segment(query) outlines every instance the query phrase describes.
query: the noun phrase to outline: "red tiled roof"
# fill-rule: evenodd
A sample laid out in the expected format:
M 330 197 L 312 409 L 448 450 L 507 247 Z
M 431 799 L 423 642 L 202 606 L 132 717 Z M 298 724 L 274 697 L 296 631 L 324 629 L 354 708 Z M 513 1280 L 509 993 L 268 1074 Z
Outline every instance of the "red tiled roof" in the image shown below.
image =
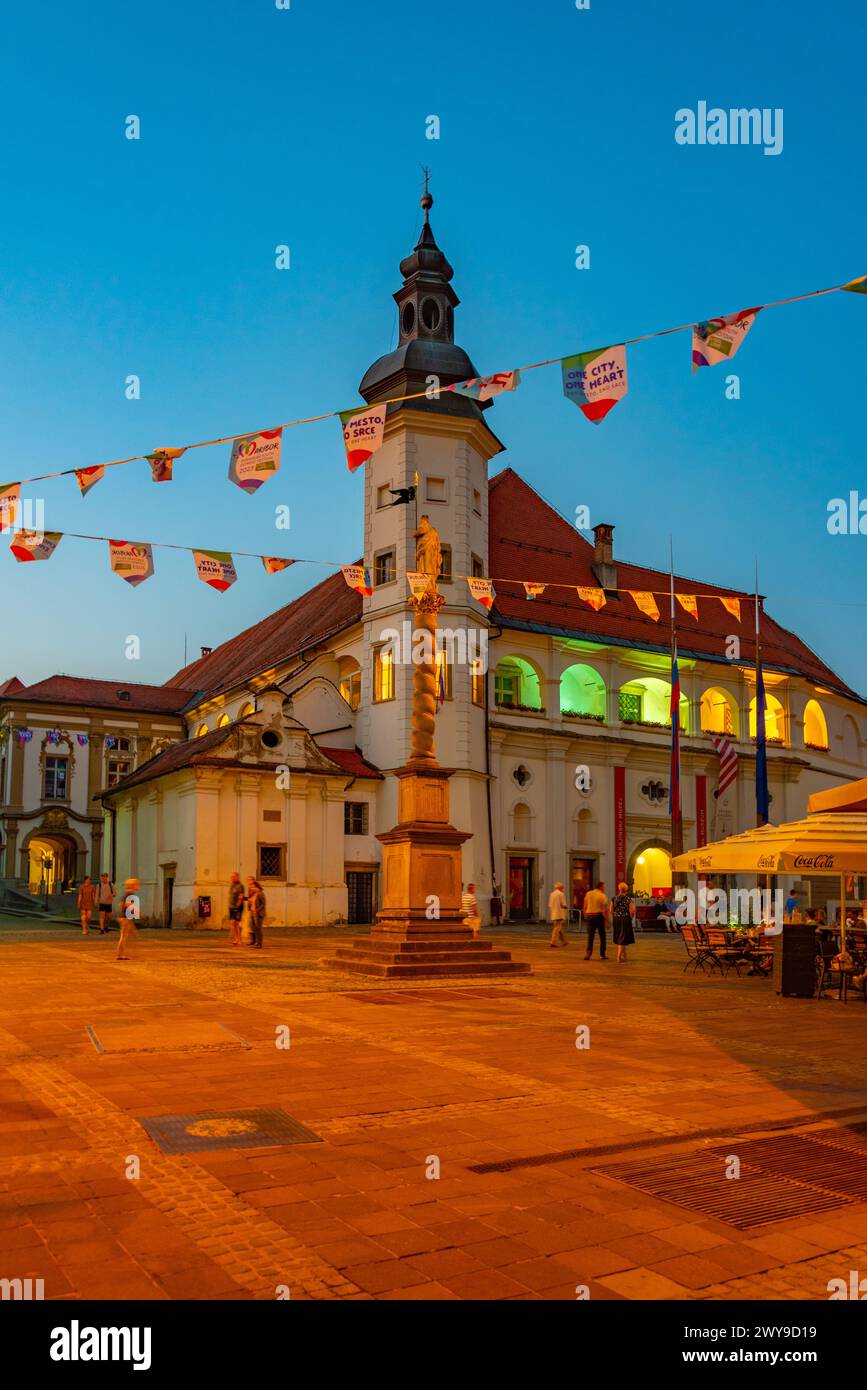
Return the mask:
M 669 639 L 666 598 L 656 597 L 662 616 L 658 624 L 641 613 L 628 593 L 609 594 L 607 603 L 597 614 L 568 589 L 552 588 L 533 601 L 527 601 L 518 580 L 599 587 L 592 569 L 595 548 L 509 467 L 489 480 L 489 574 L 494 580 L 496 596 L 492 617 L 504 627 L 560 632 L 589 640 L 668 650 Z M 753 596 L 744 592 L 675 576 L 675 591 L 739 598 L 744 604 L 740 628 L 719 602 L 699 598 L 697 621 L 678 608 L 678 636 L 681 653 L 726 660 L 726 638 L 733 632 L 740 633 L 744 664 L 754 660 Z M 807 645 L 764 613 L 762 620 L 762 660 L 766 667 L 796 672 L 851 698 L 861 699 Z M 667 596 L 671 577 L 665 573 L 616 559 L 618 589 L 650 590 Z
M 233 686 L 279 664 L 303 649 L 340 631 L 361 619 L 362 600 L 360 595 L 348 587 L 340 572 L 329 577 L 286 606 L 262 620 L 176 673 L 171 682 L 212 694 Z
M 318 745 L 321 752 L 353 777 L 383 780 L 383 774 L 372 764 L 365 759 L 358 749 L 349 749 L 329 747 Z
M 182 688 L 174 684 L 162 685 L 147 685 L 61 675 L 55 675 L 29 686 L 23 686 L 19 681 L 13 690 L 9 681 L 0 693 L 3 697 L 29 703 L 69 704 L 141 712 L 179 713 L 195 694 L 195 689 Z M 121 698 L 121 693 L 128 694 L 129 698 Z
M 13 694 L 25 689 L 24 684 L 16 677 L 11 677 L 0 684 L 0 697 L 9 694 Z

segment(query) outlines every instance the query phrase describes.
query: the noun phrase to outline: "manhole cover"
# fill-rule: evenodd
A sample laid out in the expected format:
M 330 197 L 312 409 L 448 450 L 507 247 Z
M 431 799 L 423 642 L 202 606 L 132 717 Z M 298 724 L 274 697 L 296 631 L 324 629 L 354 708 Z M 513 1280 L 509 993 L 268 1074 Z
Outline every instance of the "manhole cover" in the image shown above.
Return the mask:
M 316 1142 L 323 1142 L 321 1138 L 280 1109 L 254 1109 L 181 1115 L 139 1118 L 139 1122 L 163 1153 L 176 1154 L 226 1148 L 252 1148 Z

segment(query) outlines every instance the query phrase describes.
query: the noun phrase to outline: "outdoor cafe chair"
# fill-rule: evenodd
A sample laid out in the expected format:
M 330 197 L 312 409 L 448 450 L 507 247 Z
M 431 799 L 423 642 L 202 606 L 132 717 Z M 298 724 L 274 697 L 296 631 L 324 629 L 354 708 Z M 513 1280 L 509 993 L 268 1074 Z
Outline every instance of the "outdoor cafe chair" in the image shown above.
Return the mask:
M 700 935 L 698 928 L 694 925 L 682 925 L 681 934 L 687 954 L 687 961 L 683 968 L 685 972 L 691 968 L 695 971 L 705 969 L 705 963 L 707 955 L 707 947 Z
M 847 1002 L 849 980 L 855 972 L 854 965 L 844 967 L 839 960 L 837 943 L 831 938 L 820 937 L 817 943 L 816 965 L 817 975 L 816 998 L 822 998 L 826 991 L 826 986 L 833 988 L 832 975 L 837 974 L 838 999 Z
M 723 928 L 706 927 L 706 933 L 708 957 L 712 968 L 718 968 L 723 975 L 733 966 L 739 974 L 741 964 L 749 964 L 745 945 L 733 941 L 729 932 Z

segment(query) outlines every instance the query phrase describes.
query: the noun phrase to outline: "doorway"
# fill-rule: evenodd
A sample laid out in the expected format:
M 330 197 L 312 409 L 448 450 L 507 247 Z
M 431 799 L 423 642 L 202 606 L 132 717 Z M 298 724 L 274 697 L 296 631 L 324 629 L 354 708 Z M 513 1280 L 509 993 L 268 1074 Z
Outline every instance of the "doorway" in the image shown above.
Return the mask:
M 534 901 L 535 897 L 534 886 L 534 861 L 532 857 L 509 855 L 508 867 L 509 917 L 514 920 L 530 920 L 535 916 Z
M 172 928 L 173 904 L 174 874 L 164 873 L 163 882 L 163 926 L 166 928 Z
M 374 920 L 374 870 L 346 870 L 348 905 L 347 920 L 350 925 L 363 925 L 372 924 Z
M 591 858 L 583 858 L 572 856 L 571 867 L 570 901 L 573 914 L 580 912 L 583 907 L 584 896 L 595 884 L 595 875 L 596 861 Z
M 633 868 L 633 891 L 652 897 L 668 896 L 672 890 L 671 856 L 664 848 L 653 846 L 642 849 L 637 856 Z

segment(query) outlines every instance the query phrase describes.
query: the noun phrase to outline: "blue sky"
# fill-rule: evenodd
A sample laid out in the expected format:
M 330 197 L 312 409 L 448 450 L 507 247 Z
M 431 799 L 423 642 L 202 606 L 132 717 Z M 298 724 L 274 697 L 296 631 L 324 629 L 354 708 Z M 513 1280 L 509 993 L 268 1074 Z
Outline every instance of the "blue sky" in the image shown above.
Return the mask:
M 398 263 L 417 240 L 421 163 L 432 167 L 433 227 L 456 272 L 457 335 L 482 373 L 569 353 L 867 274 L 863 164 L 863 9 L 852 0 L 764 7 L 747 0 L 716 6 L 601 0 L 578 12 L 572 0 L 445 1 L 421 11 L 398 1 L 296 0 L 283 12 L 270 0 L 214 0 L 78 7 L 50 0 L 6 11 L 2 23 L 2 269 L 0 408 L 5 446 L 0 482 L 249 429 L 353 404 L 365 367 L 395 343 Z M 863 416 L 867 298 L 842 293 L 760 316 L 732 368 L 741 378 L 741 400 L 726 400 L 724 366 L 691 375 L 688 334 L 632 348 L 629 397 L 597 429 L 562 397 L 557 369 L 535 372 L 488 417 L 509 450 L 501 457 L 570 517 L 580 503 L 614 525 L 618 555 L 665 567 L 670 530 L 681 574 L 750 588 L 756 552 L 769 609 L 860 690 L 867 693 L 867 538 L 827 535 L 827 501 L 866 486 Z M 197 581 L 188 555 L 156 551 L 156 576 L 134 591 L 110 573 L 105 547 L 66 538 L 49 564 L 21 566 L 0 546 L 0 675 L 34 680 L 56 671 L 164 682 L 203 644 L 216 645 L 330 572 L 302 565 L 269 579 L 255 560 L 238 560 L 239 582 L 223 596 Z M 227 445 L 186 455 L 171 485 L 154 486 L 144 462 L 113 470 L 85 500 L 70 477 L 24 490 L 45 499 L 47 528 L 350 561 L 360 553 L 362 478 L 347 474 L 338 425 L 330 421 L 286 433 L 282 474 L 250 499 L 227 481 Z M 675 144 L 675 112 L 704 100 L 711 106 L 784 109 L 784 151 Z M 291 506 L 291 532 L 274 530 L 276 505 Z M 275 270 L 274 246 L 291 246 L 292 270 Z M 576 244 L 590 245 L 591 269 L 575 270 Z M 127 375 L 141 377 L 141 400 L 124 399 Z M 124 138 L 127 115 L 141 117 L 141 140 Z M 439 115 L 441 139 L 425 139 L 425 118 Z M 123 654 L 129 634 L 141 638 L 141 660 Z

